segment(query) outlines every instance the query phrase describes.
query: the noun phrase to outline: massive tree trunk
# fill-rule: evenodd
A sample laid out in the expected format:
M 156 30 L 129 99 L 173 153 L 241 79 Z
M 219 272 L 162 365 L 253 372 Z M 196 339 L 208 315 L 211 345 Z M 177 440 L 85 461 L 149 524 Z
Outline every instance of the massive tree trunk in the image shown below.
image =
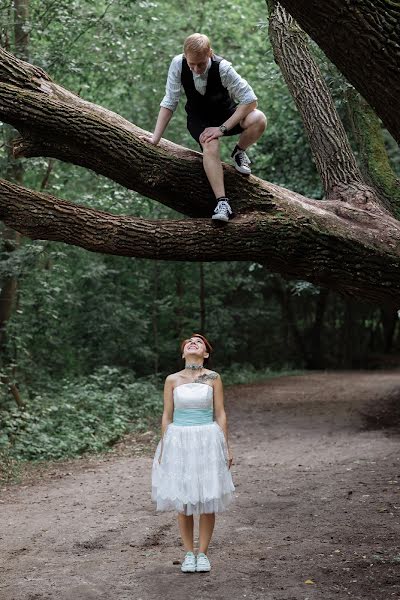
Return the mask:
M 280 68 L 286 83 L 299 111 L 317 168 L 324 187 L 326 198 L 340 200 L 343 192 L 345 201 L 350 201 L 349 193 L 351 188 L 358 198 L 364 197 L 373 199 L 397 217 L 399 212 L 399 205 L 397 197 L 392 198 L 390 194 L 380 194 L 381 188 L 371 187 L 374 182 L 369 179 L 367 184 L 361 172 L 351 147 L 345 130 L 335 106 L 331 93 L 308 47 L 308 38 L 291 16 L 277 1 L 268 0 L 269 15 L 269 34 L 275 60 Z
M 399 71 L 400 67 L 400 3 L 393 0 L 327 0 L 280 0 L 281 4 L 290 12 L 303 28 L 369 103 L 381 118 L 386 127 L 396 140 L 400 142 L 400 113 L 399 109 L 400 87 Z
M 398 305 L 400 286 L 400 223 L 387 211 L 373 191 L 355 178 L 350 178 L 332 200 L 320 201 L 310 199 L 252 176 L 246 179 L 229 166 L 224 167 L 228 191 L 237 217 L 223 227 L 210 220 L 212 194 L 208 191 L 200 154 L 165 141 L 155 148 L 143 139 L 147 134 L 116 114 L 85 101 L 57 85 L 41 70 L 0 51 L 0 118 L 16 127 L 22 136 L 16 147 L 16 155 L 32 156 L 45 155 L 71 162 L 91 169 L 161 202 L 190 217 L 205 217 L 180 220 L 149 221 L 129 216 L 116 216 L 80 206 L 0 181 L 0 218 L 10 226 L 32 238 L 56 240 L 81 246 L 91 251 L 168 260 L 250 260 L 266 264 L 270 269 L 292 277 L 301 278 L 368 300 Z
M 345 131 L 334 104 L 332 96 L 308 47 L 308 37 L 279 3 L 269 0 L 269 36 L 274 54 L 274 58 L 280 69 L 302 119 L 316 166 L 323 185 L 326 197 L 330 199 L 337 199 L 341 189 L 347 190 L 347 184 L 353 184 L 361 188 L 364 183 Z
M 368 182 L 377 190 L 380 196 L 390 202 L 393 208 L 393 214 L 400 219 L 400 182 L 392 168 L 387 154 L 380 120 L 365 100 L 352 87 L 346 94 L 348 112 L 352 126 L 355 140 L 357 144 L 360 163 L 364 178 Z

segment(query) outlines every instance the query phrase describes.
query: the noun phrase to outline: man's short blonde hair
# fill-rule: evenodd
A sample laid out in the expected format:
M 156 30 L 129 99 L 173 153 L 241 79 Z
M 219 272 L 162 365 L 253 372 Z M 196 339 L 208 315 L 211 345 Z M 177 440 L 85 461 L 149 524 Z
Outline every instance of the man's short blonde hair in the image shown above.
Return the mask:
M 198 33 L 194 33 L 186 38 L 184 42 L 183 50 L 185 55 L 190 54 L 199 55 L 203 55 L 206 53 L 210 56 L 213 52 L 210 43 L 209 39 L 206 35 Z

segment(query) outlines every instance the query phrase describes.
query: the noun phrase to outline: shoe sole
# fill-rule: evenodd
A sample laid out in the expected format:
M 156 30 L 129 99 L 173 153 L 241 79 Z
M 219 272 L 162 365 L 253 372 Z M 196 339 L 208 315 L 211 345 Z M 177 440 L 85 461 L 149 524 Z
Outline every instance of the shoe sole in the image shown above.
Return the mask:
M 226 222 L 230 221 L 229 220 L 229 218 L 217 215 L 213 215 L 211 218 L 214 220 L 218 220 Z
M 247 171 L 247 170 L 245 171 L 243 170 L 239 167 L 234 165 L 236 170 L 240 173 L 244 175 L 251 175 L 251 171 Z
M 192 565 L 194 566 L 182 567 L 181 565 L 181 571 L 184 572 L 195 572 L 196 570 L 196 564 Z
M 203 569 L 196 569 L 196 572 L 208 572 L 212 569 L 210 568 L 208 568 Z

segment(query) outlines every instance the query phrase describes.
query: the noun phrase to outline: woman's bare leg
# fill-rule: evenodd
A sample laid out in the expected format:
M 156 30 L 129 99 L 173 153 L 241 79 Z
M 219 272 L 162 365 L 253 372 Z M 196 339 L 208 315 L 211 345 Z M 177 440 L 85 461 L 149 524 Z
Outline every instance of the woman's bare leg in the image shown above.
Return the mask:
M 183 543 L 186 551 L 194 551 L 193 535 L 194 531 L 194 524 L 193 515 L 185 515 L 181 513 L 178 513 L 178 517 L 179 527 Z
M 208 547 L 212 536 L 215 523 L 215 513 L 204 513 L 200 514 L 199 521 L 199 552 L 204 552 L 202 553 L 207 554 Z

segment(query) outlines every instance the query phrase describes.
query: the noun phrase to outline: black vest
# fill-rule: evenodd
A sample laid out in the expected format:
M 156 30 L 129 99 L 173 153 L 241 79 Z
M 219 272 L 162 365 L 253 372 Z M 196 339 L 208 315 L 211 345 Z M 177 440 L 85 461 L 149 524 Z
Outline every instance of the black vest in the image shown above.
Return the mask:
M 189 117 L 192 115 L 197 117 L 215 121 L 219 123 L 220 119 L 225 119 L 227 114 L 235 109 L 237 105 L 230 97 L 228 91 L 222 84 L 219 72 L 219 63 L 223 58 L 214 54 L 211 58 L 211 65 L 208 73 L 206 91 L 204 96 L 197 91 L 194 84 L 193 74 L 188 65 L 185 56 L 183 56 L 182 65 L 181 81 L 187 98 L 185 109 Z

